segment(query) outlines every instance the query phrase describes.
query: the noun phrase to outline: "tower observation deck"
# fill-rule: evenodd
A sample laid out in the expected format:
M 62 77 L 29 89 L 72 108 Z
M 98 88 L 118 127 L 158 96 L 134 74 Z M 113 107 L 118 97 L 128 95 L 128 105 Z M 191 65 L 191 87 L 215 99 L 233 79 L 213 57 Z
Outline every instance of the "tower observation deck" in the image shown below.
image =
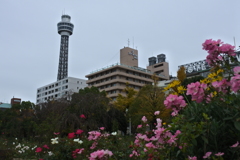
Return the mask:
M 74 26 L 71 22 L 70 24 L 71 17 L 68 15 L 62 15 L 62 21 L 57 24 L 58 29 L 58 33 L 61 35 L 60 50 L 59 60 L 58 71 L 57 79 L 58 81 L 60 80 L 68 77 L 68 48 L 69 36 L 72 35 Z

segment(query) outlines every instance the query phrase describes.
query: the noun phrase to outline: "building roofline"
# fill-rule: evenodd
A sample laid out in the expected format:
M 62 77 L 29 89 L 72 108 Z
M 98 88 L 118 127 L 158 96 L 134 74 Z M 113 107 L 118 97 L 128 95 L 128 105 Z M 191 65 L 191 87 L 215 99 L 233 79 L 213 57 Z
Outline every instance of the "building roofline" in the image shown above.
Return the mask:
M 135 67 L 126 65 L 120 63 L 116 63 L 111 65 L 110 65 L 94 71 L 90 72 L 91 73 L 87 75 L 84 77 L 88 77 L 98 72 L 99 72 L 109 69 L 113 67 L 119 66 L 120 67 L 127 68 L 142 72 L 150 74 L 154 74 L 154 73 L 149 71 L 149 70 L 139 67 Z M 166 78 L 165 76 L 161 74 L 157 74 L 157 76 L 164 78 Z

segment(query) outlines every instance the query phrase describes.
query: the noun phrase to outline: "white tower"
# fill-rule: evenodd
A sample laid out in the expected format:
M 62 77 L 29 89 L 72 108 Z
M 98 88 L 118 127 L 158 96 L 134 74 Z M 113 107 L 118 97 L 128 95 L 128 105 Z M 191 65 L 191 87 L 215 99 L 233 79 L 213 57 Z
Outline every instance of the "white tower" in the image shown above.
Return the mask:
M 58 81 L 60 80 L 68 77 L 68 48 L 69 36 L 72 35 L 73 30 L 74 26 L 71 22 L 70 24 L 71 17 L 68 15 L 62 15 L 62 21 L 57 24 L 58 30 L 58 32 L 61 36 L 60 52 L 59 59 L 58 71 L 57 80 Z

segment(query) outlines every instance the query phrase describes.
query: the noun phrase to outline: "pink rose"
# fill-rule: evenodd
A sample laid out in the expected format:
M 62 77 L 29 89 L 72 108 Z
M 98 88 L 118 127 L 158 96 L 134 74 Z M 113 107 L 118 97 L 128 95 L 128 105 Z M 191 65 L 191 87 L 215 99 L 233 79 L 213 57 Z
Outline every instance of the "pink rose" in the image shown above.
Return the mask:
M 45 144 L 44 146 L 43 144 L 43 148 L 50 149 L 48 145 Z
M 147 122 L 147 118 L 144 116 L 143 115 L 142 120 L 145 124 Z
M 85 119 L 86 118 L 84 114 L 81 114 L 80 117 L 81 118 Z
M 76 131 L 76 134 L 80 134 L 84 132 L 83 130 L 79 129 Z
M 36 152 L 38 153 L 42 151 L 42 148 L 41 147 L 37 147 L 35 151 Z
M 202 157 L 205 159 L 209 157 L 212 153 L 213 152 L 208 152 Z
M 155 111 L 154 115 L 159 115 L 160 113 L 160 111 Z
M 68 134 L 68 138 L 71 139 L 75 137 L 75 133 L 73 132 Z
M 230 147 L 234 147 L 233 148 L 238 146 L 239 144 L 238 140 L 237 143 L 236 143 Z
M 214 155 L 219 156 L 225 155 L 224 154 L 224 153 L 218 152 L 218 153 Z

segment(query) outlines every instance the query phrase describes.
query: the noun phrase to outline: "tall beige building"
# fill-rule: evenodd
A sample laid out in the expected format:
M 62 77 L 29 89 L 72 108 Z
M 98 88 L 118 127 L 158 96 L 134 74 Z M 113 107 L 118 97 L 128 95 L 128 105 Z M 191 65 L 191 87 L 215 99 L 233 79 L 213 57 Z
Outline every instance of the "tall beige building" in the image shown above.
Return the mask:
M 140 90 L 144 85 L 153 83 L 153 80 L 151 78 L 154 73 L 158 76 L 160 80 L 165 80 L 169 79 L 169 74 L 168 63 L 164 61 L 165 62 L 154 63 L 150 63 L 150 57 L 149 60 L 149 65 L 147 69 L 139 67 L 138 66 L 138 50 L 127 47 L 122 48 L 124 49 L 120 49 L 120 63 L 117 63 L 98 70 L 87 75 L 85 77 L 89 79 L 86 82 L 90 88 L 92 86 L 98 87 L 100 91 L 106 90 L 108 97 L 112 98 L 112 100 L 115 100 L 119 93 L 124 94 L 122 91 L 126 87 L 126 83 L 128 83 L 130 88 L 131 87 L 136 90 Z

